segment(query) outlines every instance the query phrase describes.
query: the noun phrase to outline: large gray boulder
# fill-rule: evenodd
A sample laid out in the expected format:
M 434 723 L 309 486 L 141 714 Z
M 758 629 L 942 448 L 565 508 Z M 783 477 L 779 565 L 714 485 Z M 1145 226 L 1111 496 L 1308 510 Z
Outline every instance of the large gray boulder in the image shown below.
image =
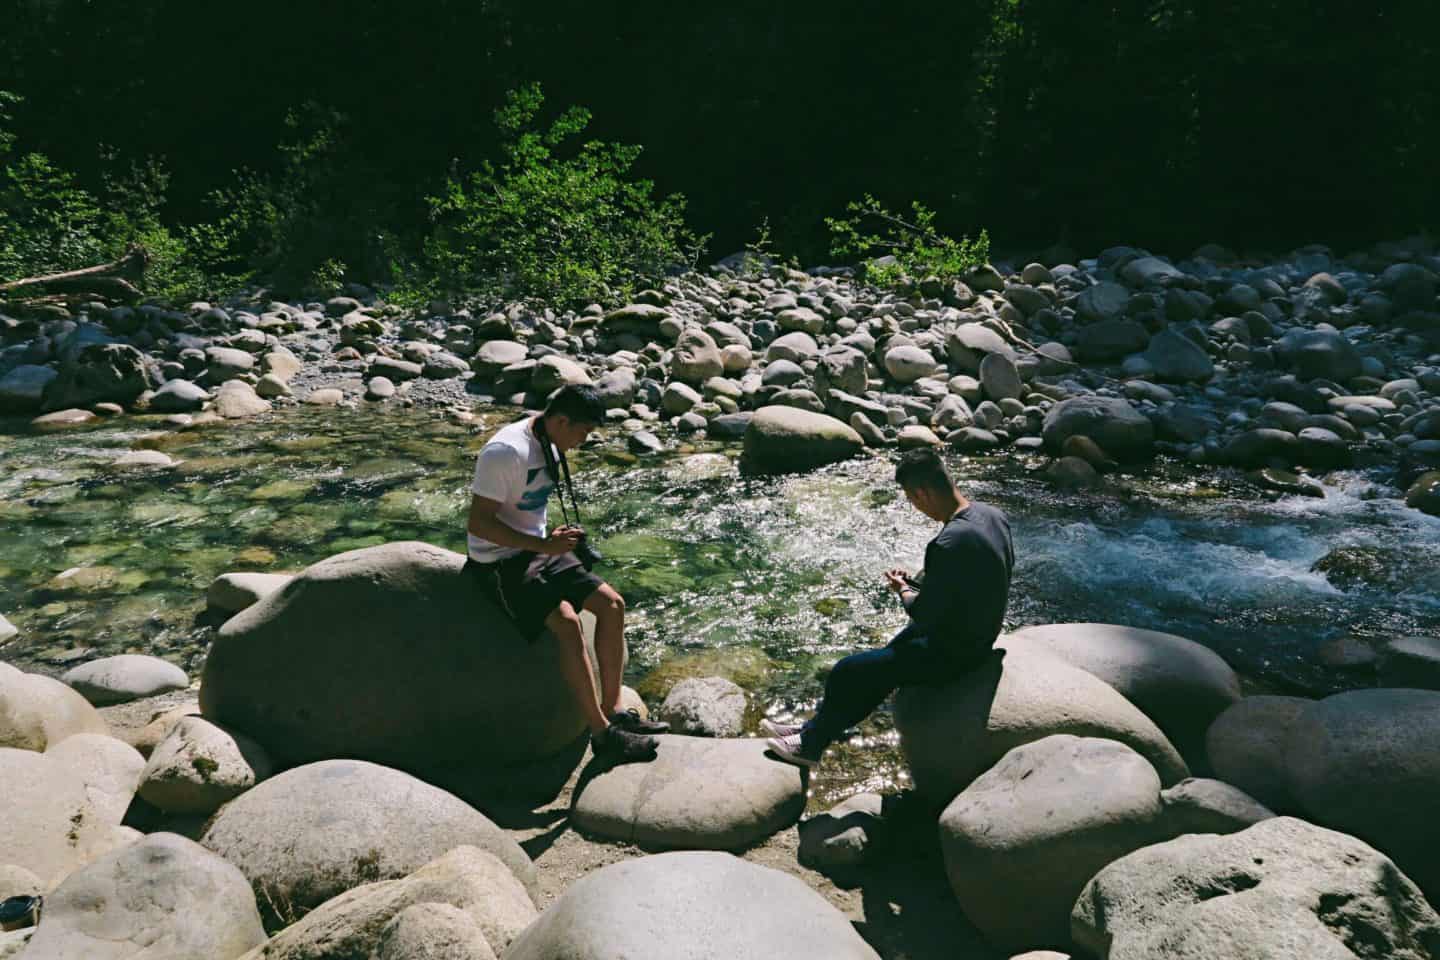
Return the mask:
M 232 960 L 266 940 L 250 887 L 238 869 L 191 841 L 171 833 L 156 833 L 122 850 L 105 855 L 68 878 L 45 902 L 42 920 L 24 956 L 29 960 Z
M 0 377 L 0 413 L 31 413 L 39 411 L 46 388 L 58 375 L 55 369 L 47 365 L 21 364 Z
M 1296 328 L 1286 333 L 1275 345 L 1275 352 L 1293 368 L 1301 379 L 1327 379 L 1342 383 L 1362 373 L 1362 358 L 1351 342 L 1340 331 Z
M 851 394 L 863 393 L 868 385 L 867 359 L 859 350 L 847 347 L 829 350 L 821 356 L 814 375 L 817 393 L 824 395 L 833 390 Z
M 1276 814 L 1238 788 L 1218 780 L 1203 778 L 1191 778 L 1161 792 L 1164 832 L 1169 837 L 1192 833 L 1228 834 L 1240 831 Z
M 936 803 L 946 803 L 1014 747 L 1058 734 L 1119 740 L 1137 751 L 1155 767 L 1162 783 L 1168 787 L 1190 774 L 1182 758 L 1156 725 L 1112 687 L 1091 674 L 1048 654 L 1017 649 L 993 657 L 984 666 L 948 683 L 902 687 L 895 697 L 895 716 L 902 749 L 917 789 Z
M 610 335 L 631 334 L 653 341 L 660 339 L 662 322 L 671 318 L 671 314 L 665 308 L 649 304 L 633 303 L 608 312 L 602 320 L 602 329 Z
M 0 748 L 0 781 L 5 787 L 0 793 L 0 860 L 31 872 L 49 890 L 82 865 L 133 840 L 132 832 L 119 827 L 120 814 L 116 814 L 107 790 L 93 788 L 83 774 L 64 759 L 25 750 Z
M 966 323 L 959 326 L 947 334 L 945 344 L 946 352 L 955 369 L 961 373 L 977 375 L 985 356 L 995 353 L 1005 356 L 1013 361 L 1017 357 L 1014 348 L 998 333 L 981 323 Z
M 92 343 L 83 347 L 71 358 L 62 363 L 56 376 L 44 389 L 43 408 L 52 411 L 76 407 L 88 407 L 100 402 L 111 402 L 129 405 L 142 393 L 157 385 L 151 362 L 134 346 L 117 343 Z
M 1082 888 L 1103 866 L 1162 837 L 1160 781 L 1149 761 L 1117 741 L 1059 735 L 1016 747 L 957 796 L 941 814 L 939 830 L 947 877 L 963 911 L 992 944 L 1009 951 L 1068 946 L 1070 910 Z
M 1310 820 L 1357 836 L 1389 856 L 1435 901 L 1440 901 L 1440 755 L 1440 692 L 1408 689 L 1370 689 L 1337 694 L 1308 706 L 1298 714 L 1286 740 L 1283 761 L 1288 791 Z
M 284 587 L 293 579 L 293 575 L 244 572 L 220 574 L 207 589 L 206 598 L 207 609 L 230 614 L 237 613 Z
M 768 758 L 761 739 L 718 739 L 665 735 L 657 738 L 660 744 L 656 759 L 648 763 L 615 766 L 589 779 L 579 788 L 571 815 L 572 824 L 584 831 L 637 844 L 646 849 L 703 849 L 738 850 L 759 841 L 795 822 L 805 807 L 804 781 L 799 768 Z
M 1077 333 L 1077 350 L 1081 359 L 1087 362 L 1100 362 L 1111 361 L 1145 349 L 1150 339 L 1150 334 L 1146 327 L 1136 321 L 1127 319 L 1111 319 L 1097 322 L 1081 327 Z
M 1115 319 L 1123 316 L 1127 308 L 1131 295 L 1129 290 L 1119 284 L 1108 282 L 1102 282 L 1084 290 L 1076 300 L 1076 309 L 1081 318 L 1093 321 L 1103 321 Z
M 1206 755 L 1216 777 L 1241 789 L 1268 807 L 1282 813 L 1295 811 L 1296 805 L 1290 794 L 1285 775 L 1285 753 L 1291 730 L 1296 720 L 1312 701 L 1295 697 L 1262 695 L 1246 697 L 1220 714 L 1212 724 L 1206 735 Z
M 140 777 L 139 795 L 155 807 L 173 813 L 208 815 L 268 777 L 272 771 L 271 761 L 263 748 L 247 737 L 224 729 L 199 716 L 182 716 L 151 753 Z
M 61 680 L 82 695 L 93 705 L 102 706 L 126 702 L 186 688 L 190 682 L 184 670 L 168 662 L 155 657 L 136 654 L 123 654 L 90 661 L 73 668 L 62 675 Z
M 1214 364 L 1204 348 L 1189 338 L 1173 330 L 1167 329 L 1153 336 L 1144 355 L 1153 369 L 1155 378 L 1167 381 L 1207 381 L 1214 375 Z
M 673 378 L 696 387 L 709 379 L 724 374 L 724 366 L 719 347 L 709 334 L 697 327 L 688 327 L 680 335 L 673 350 L 670 369 Z
M 114 737 L 101 734 L 84 733 L 72 736 L 46 749 L 45 756 L 53 762 L 64 765 L 84 783 L 90 815 L 103 823 L 118 825 L 123 820 L 140 783 L 145 761 L 136 748 Z
M 1025 628 L 1005 636 L 1000 645 L 1010 650 L 1033 649 L 1050 654 L 1091 673 L 1116 689 L 1154 721 L 1192 766 L 1203 765 L 1205 735 L 1215 718 L 1242 697 L 1238 676 L 1217 654 L 1200 644 L 1172 634 L 1112 624 L 1080 623 L 1043 625 Z
M 747 427 L 743 442 L 743 454 L 747 468 L 762 473 L 802 471 L 849 458 L 859 453 L 863 446 L 860 436 L 847 424 L 827 415 L 787 406 L 766 406 L 757 411 Z
M 525 360 L 528 354 L 525 344 L 510 340 L 488 340 L 480 346 L 470 362 L 472 371 L 481 379 L 492 379 L 507 367 Z
M 503 953 L 503 960 L 677 960 L 861 960 L 879 960 L 843 915 L 797 877 L 716 852 L 676 852 L 622 861 L 594 871 L 575 883 Z
M 209 399 L 209 392 L 189 380 L 173 379 L 164 383 L 150 398 L 148 409 L 156 413 L 176 413 L 193 412 L 201 410 Z
M 1290 818 L 1273 818 L 1231 836 L 1191 835 L 1138 850 L 1104 867 L 1086 886 L 1074 906 L 1071 929 L 1074 942 L 1098 960 L 1259 960 L 1301 958 L 1308 960 L 1431 960 L 1440 954 L 1440 919 L 1418 890 L 1386 857 L 1357 839 Z
M 423 904 L 443 904 L 462 912 L 480 930 L 489 951 L 465 955 L 471 960 L 481 960 L 499 953 L 538 917 L 528 892 L 502 863 L 486 851 L 470 846 L 457 847 L 402 878 L 364 884 L 334 897 L 276 935 L 270 942 L 246 955 L 244 960 L 369 960 L 387 939 L 387 928 L 408 909 Z M 393 954 L 393 960 L 429 960 L 424 953 L 414 957 Z
M 892 379 L 902 384 L 910 384 L 919 379 L 933 375 L 937 370 L 938 366 L 933 356 L 927 351 L 912 344 L 904 344 L 889 349 L 884 355 L 884 367 Z
M 460 908 L 442 903 L 419 903 L 407 907 L 390 920 L 382 930 L 374 954 L 375 960 L 493 960 L 496 955 L 479 924 Z
M 1112 458 L 1123 461 L 1141 460 L 1151 455 L 1154 432 L 1153 424 L 1126 400 L 1119 398 L 1087 395 L 1067 399 L 1053 405 L 1045 416 L 1042 433 L 1045 447 L 1052 455 L 1059 455 L 1066 439 L 1076 435 L 1087 436 L 1098 444 Z
M 108 728 L 96 709 L 78 693 L 63 683 L 42 675 L 25 673 L 0 661 L 0 746 L 29 750 L 42 751 L 70 736 L 79 733 L 106 733 Z
M 743 731 L 747 700 L 744 689 L 724 677 L 686 678 L 673 687 L 658 710 L 658 716 L 669 723 L 676 733 L 714 737 L 737 737 Z
M 302 913 L 338 894 L 366 882 L 403 877 L 458 846 L 475 846 L 498 857 L 527 889 L 536 885 L 534 864 L 513 839 L 482 814 L 453 795 L 399 771 L 356 760 L 331 760 L 293 768 L 264 782 L 224 806 L 209 824 L 200 842 L 242 870 L 268 914 Z
M 221 627 L 206 659 L 199 698 L 205 717 L 259 741 L 280 766 L 338 757 L 363 759 L 409 771 L 435 783 L 464 783 L 467 796 L 481 797 L 513 788 L 516 769 L 565 753 L 585 731 L 585 721 L 561 675 L 559 643 L 548 631 L 527 644 L 504 613 L 485 597 L 459 554 L 419 542 L 400 542 L 343 553 L 307 567 L 282 589 L 241 611 Z M 594 619 L 584 614 L 588 646 Z

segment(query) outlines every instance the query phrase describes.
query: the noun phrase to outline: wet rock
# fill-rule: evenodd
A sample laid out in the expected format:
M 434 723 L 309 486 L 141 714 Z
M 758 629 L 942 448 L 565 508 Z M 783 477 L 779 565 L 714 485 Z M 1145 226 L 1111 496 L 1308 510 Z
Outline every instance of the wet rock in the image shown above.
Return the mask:
M 784 406 L 768 406 L 758 410 L 749 425 L 744 437 L 744 457 L 748 468 L 764 473 L 808 470 L 829 463 L 849 458 L 859 452 L 862 446 L 860 435 L 841 421 L 826 415 Z
M 1324 489 L 1317 483 L 1289 471 L 1273 468 L 1263 468 L 1253 474 L 1252 479 L 1262 487 L 1284 493 L 1321 498 L 1325 498 Z
M 1408 489 L 1404 501 L 1408 506 L 1433 516 L 1440 516 L 1440 471 L 1430 471 L 1420 476 Z
M 692 956 L 698 958 L 786 958 L 790 960 L 877 960 L 878 956 L 855 931 L 846 917 L 794 876 L 717 852 L 678 852 L 625 860 L 602 868 L 575 882 L 505 953 L 506 960 L 608 960 L 618 957 L 646 960 Z M 648 890 L 647 896 L 635 897 L 634 890 Z
M 620 765 L 596 774 L 578 789 L 572 813 L 572 824 L 585 831 L 636 844 L 646 849 L 742 849 L 792 824 L 804 809 L 804 792 L 800 769 L 767 757 L 764 742 L 758 739 L 717 739 L 662 735 L 657 758 L 649 763 Z
M 1440 638 L 1421 636 L 1410 636 L 1393 639 L 1384 647 L 1379 664 L 1379 678 L 1382 686 L 1440 690 Z
M 1440 805 L 1440 755 L 1433 747 L 1440 738 L 1440 691 L 1377 688 L 1337 694 L 1303 708 L 1290 727 L 1282 755 L 1287 789 L 1311 821 L 1350 833 L 1390 856 L 1431 898 L 1440 898 L 1440 825 L 1433 814 Z
M 1089 489 L 1099 486 L 1102 482 L 1102 478 L 1092 465 L 1084 459 L 1073 456 L 1066 456 L 1058 459 L 1046 468 L 1046 478 L 1060 489 L 1068 490 Z
M 1046 449 L 1053 454 L 1059 452 L 1067 438 L 1076 434 L 1088 436 L 1099 444 L 1106 453 L 1118 460 L 1125 461 L 1144 459 L 1151 454 L 1155 427 L 1125 399 L 1091 395 L 1066 399 L 1052 406 L 1045 416 L 1043 434 Z
M 947 877 L 963 911 L 993 945 L 1010 950 L 1068 945 L 1070 912 L 1080 891 L 1101 868 L 1125 855 L 1162 838 L 1160 780 L 1150 763 L 1126 745 L 1112 740 L 1056 735 L 1014 748 L 952 800 L 940 817 L 939 830 Z
M 68 878 L 46 901 L 42 920 L 24 956 L 38 960 L 128 960 L 140 957 L 232 959 L 266 941 L 253 896 L 240 871 L 192 842 L 174 834 L 158 833 L 101 858 Z
M 1389 860 L 1357 839 L 1281 816 L 1229 836 L 1192 835 L 1141 849 L 1108 865 L 1088 883 L 1073 907 L 1071 930 L 1075 943 L 1089 953 L 1114 960 L 1180 960 L 1191 957 L 1230 960 L 1257 957 L 1384 957 L 1388 960 L 1428 960 L 1440 939 L 1440 919 L 1415 887 Z
M 144 800 L 160 809 L 171 813 L 208 815 L 269 776 L 272 768 L 268 757 L 260 746 L 244 736 L 217 726 L 197 716 L 183 716 L 175 723 L 166 737 L 154 748 L 140 777 L 139 794 Z
M 339 388 L 319 388 L 313 390 L 305 397 L 303 403 L 318 406 L 338 406 L 344 399 L 344 394 Z
M 1026 651 L 1006 651 L 963 677 L 944 684 L 900 688 L 895 701 L 896 724 L 901 736 L 901 746 L 917 789 L 937 802 L 947 802 L 1013 747 L 1057 734 L 1106 737 L 1127 744 L 1151 762 L 1166 786 L 1190 775 L 1184 761 L 1156 725 L 1112 687 L 1089 673 L 1048 654 Z
M 1258 467 L 1277 464 L 1289 465 L 1298 462 L 1300 446 L 1297 436 L 1287 431 L 1263 427 L 1242 432 L 1230 440 L 1224 450 L 1224 458 L 1231 464 L 1244 467 Z
M 155 657 L 133 654 L 123 654 L 89 662 L 73 668 L 62 675 L 61 680 L 81 694 L 92 704 L 99 706 L 121 703 L 188 687 L 189 679 L 181 668 Z
M 374 376 L 366 381 L 366 400 L 381 401 L 392 398 L 396 393 L 396 386 L 388 377 L 380 376 Z
M 34 417 L 30 422 L 32 427 L 41 431 L 52 431 L 87 425 L 95 422 L 98 418 L 92 411 L 81 409 L 64 409 Z
M 158 450 L 143 449 L 125 452 L 111 462 L 111 467 L 117 470 L 128 471 L 154 470 L 171 468 L 177 465 L 176 461 L 168 455 Z
M 1001 644 L 1008 650 L 1027 649 L 1049 654 L 1093 674 L 1117 690 L 1149 717 L 1192 764 L 1203 760 L 1205 733 L 1218 716 L 1242 698 L 1238 676 L 1221 657 L 1197 642 L 1171 634 L 1112 624 L 1079 623 L 1033 626 L 1006 635 Z
M 458 846 L 475 846 L 499 858 L 527 890 L 536 884 L 534 866 L 519 845 L 491 821 L 453 795 L 396 770 L 354 760 L 333 760 L 300 766 L 268 779 L 224 806 L 207 827 L 200 843 L 240 868 L 250 882 L 267 916 L 304 912 L 337 895 L 365 883 L 403 877 Z
M 670 723 L 675 733 L 722 738 L 739 736 L 743 729 L 747 700 L 743 689 L 731 681 L 721 677 L 683 679 L 673 687 L 658 711 L 659 717 Z
M 1296 810 L 1283 772 L 1285 746 L 1296 719 L 1311 701 L 1299 698 L 1280 696 L 1251 696 L 1243 699 L 1216 718 L 1205 736 L 1207 757 L 1216 777 L 1241 789 L 1268 808 L 1284 813 Z
M 463 776 L 467 791 L 520 788 L 523 784 L 514 768 L 553 758 L 574 744 L 586 728 L 559 669 L 559 643 L 547 631 L 530 644 L 519 637 L 511 620 L 476 589 L 461 555 L 423 543 L 401 542 L 347 552 L 309 566 L 284 588 L 242 611 L 222 626 L 206 658 L 200 697 L 205 717 L 253 737 L 283 766 L 336 757 L 362 758 L 416 772 L 439 784 Z M 426 622 L 421 655 L 413 625 Z M 581 616 L 588 639 L 594 618 Z M 473 696 L 483 686 L 488 696 Z

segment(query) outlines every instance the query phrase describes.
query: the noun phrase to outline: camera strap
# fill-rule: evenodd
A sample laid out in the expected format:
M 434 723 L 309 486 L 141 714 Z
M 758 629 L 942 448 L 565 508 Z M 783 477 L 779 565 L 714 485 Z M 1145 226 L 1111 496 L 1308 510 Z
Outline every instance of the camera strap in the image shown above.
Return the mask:
M 544 425 L 543 415 L 535 419 L 534 433 L 540 441 L 547 471 L 555 484 L 561 488 L 559 499 L 562 512 L 562 517 L 567 525 L 571 524 L 570 512 L 566 507 L 565 499 L 568 492 L 574 515 L 574 525 L 581 525 L 580 513 L 567 458 L 564 453 L 553 446 Z

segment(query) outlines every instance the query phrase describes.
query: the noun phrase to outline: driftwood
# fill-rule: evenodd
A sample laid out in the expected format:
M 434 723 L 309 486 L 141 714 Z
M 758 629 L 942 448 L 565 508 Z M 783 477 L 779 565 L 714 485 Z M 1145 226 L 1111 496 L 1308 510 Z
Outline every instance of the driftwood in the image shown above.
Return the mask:
M 129 303 L 139 300 L 142 294 L 135 284 L 142 278 L 149 261 L 149 254 L 144 247 L 136 245 L 117 261 L 76 270 L 0 283 L 0 293 L 12 299 L 25 299 L 50 295 L 91 295 Z

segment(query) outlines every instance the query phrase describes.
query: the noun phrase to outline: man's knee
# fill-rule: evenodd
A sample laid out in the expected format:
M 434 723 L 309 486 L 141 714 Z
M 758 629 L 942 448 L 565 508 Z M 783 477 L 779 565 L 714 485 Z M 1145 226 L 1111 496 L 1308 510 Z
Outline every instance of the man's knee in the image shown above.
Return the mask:
M 583 643 L 583 631 L 581 622 L 577 614 L 566 604 L 551 613 L 546 620 L 546 624 L 557 639 L 565 643 Z
M 607 584 L 598 588 L 586 602 L 585 607 L 598 617 L 623 617 L 627 606 L 622 596 Z

